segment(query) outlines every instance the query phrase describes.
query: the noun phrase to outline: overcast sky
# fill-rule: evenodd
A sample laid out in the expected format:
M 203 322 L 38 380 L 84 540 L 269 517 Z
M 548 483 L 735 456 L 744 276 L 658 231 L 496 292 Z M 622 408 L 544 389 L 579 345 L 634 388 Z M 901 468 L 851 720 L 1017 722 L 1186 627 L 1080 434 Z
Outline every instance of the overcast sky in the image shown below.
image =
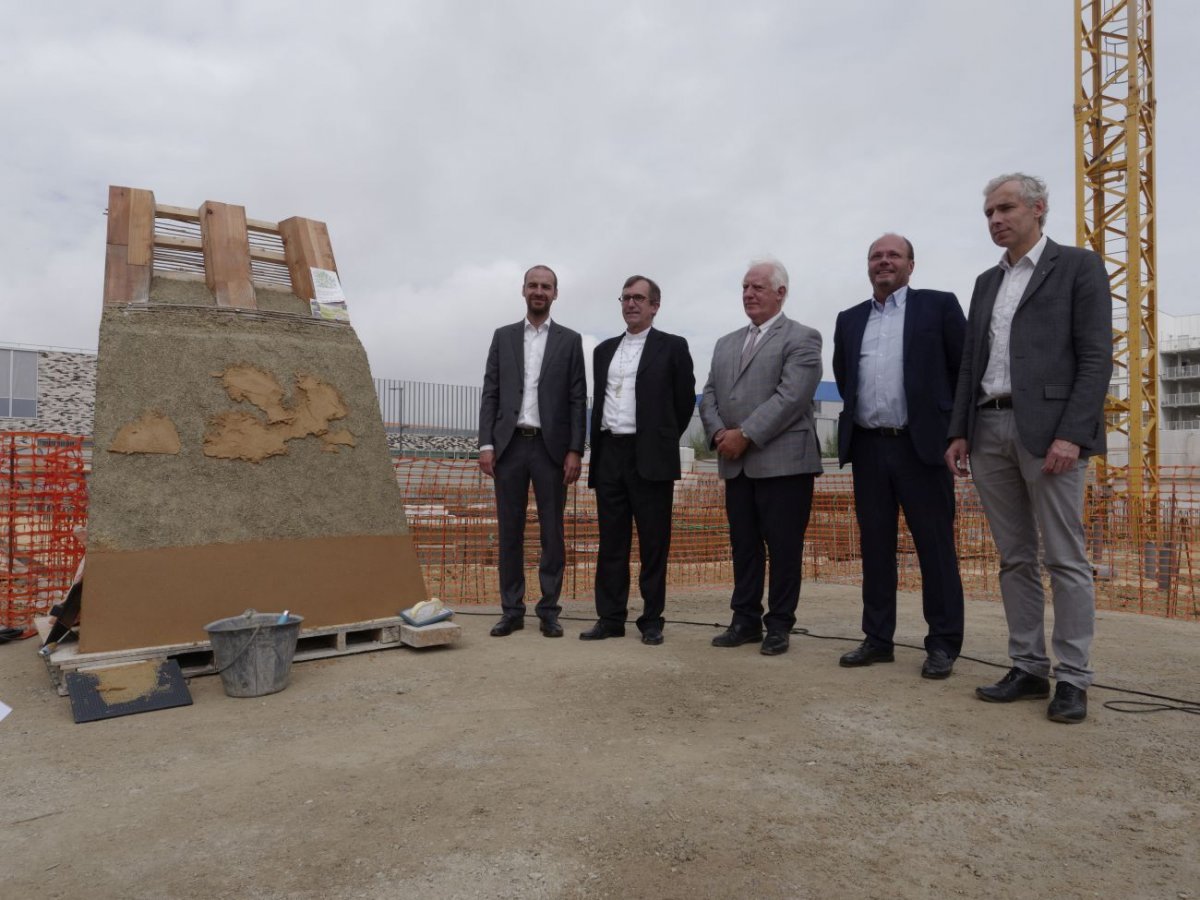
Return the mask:
M 250 218 L 278 220 L 298 214 L 327 222 L 354 324 L 377 377 L 479 384 L 491 331 L 522 316 L 521 273 L 534 262 L 552 265 L 561 277 L 553 318 L 584 333 L 589 344 L 623 330 L 616 299 L 625 276 L 637 272 L 656 278 L 664 291 L 657 326 L 689 338 L 701 387 L 716 338 L 744 324 L 739 287 L 748 259 L 770 254 L 785 262 L 793 281 L 785 312 L 824 334 L 827 380 L 835 314 L 867 296 L 865 248 L 882 231 L 902 231 L 916 244 L 914 285 L 955 291 L 966 307 L 975 276 L 999 258 L 981 216 L 981 186 L 994 174 L 1018 169 L 1042 175 L 1051 185 L 1049 235 L 1074 242 L 1073 0 L 787 0 L 783 2 L 352 2 L 61 2 L 5 3 L 7 37 L 0 58 L 0 181 L 5 199 L 0 224 L 4 311 L 0 341 L 95 348 L 101 303 L 108 184 L 148 188 L 160 203 L 197 208 L 205 199 L 244 205 Z M 1175 315 L 1200 311 L 1183 266 L 1199 245 L 1200 80 L 1194 69 L 1200 2 L 1167 0 L 1156 4 L 1159 307 Z

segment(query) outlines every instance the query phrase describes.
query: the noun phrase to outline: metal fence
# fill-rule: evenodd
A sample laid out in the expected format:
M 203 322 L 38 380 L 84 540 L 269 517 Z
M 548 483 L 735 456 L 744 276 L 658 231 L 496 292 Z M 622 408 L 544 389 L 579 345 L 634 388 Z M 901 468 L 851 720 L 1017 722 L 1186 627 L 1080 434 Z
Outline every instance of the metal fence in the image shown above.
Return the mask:
M 385 429 L 390 434 L 416 433 L 439 436 L 469 436 L 477 434 L 482 387 L 375 378 L 374 381 Z

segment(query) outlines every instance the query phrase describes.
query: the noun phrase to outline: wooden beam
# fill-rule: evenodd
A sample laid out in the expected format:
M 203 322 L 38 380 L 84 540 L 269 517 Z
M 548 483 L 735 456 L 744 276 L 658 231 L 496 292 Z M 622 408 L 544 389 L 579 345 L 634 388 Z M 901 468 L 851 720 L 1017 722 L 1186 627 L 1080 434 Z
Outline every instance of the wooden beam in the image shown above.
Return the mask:
M 316 297 L 310 268 L 319 268 L 337 271 L 327 227 L 325 223 L 300 217 L 293 217 L 279 223 L 279 232 L 283 241 L 285 257 L 292 283 L 293 293 L 302 299 L 311 300 Z
M 203 251 L 203 244 L 200 239 L 168 235 L 156 235 L 154 241 L 154 246 L 165 249 Z
M 161 218 L 186 222 L 197 222 L 199 218 L 199 211 L 195 209 L 191 209 L 182 207 L 158 204 L 155 209 L 156 217 Z
M 218 307 L 257 308 L 254 289 L 251 280 L 250 256 L 244 207 L 208 201 L 199 208 L 206 282 L 215 295 Z
M 153 192 L 146 190 L 110 185 L 109 192 L 107 241 L 103 303 L 107 305 L 148 301 L 153 264 L 153 241 L 155 206 Z

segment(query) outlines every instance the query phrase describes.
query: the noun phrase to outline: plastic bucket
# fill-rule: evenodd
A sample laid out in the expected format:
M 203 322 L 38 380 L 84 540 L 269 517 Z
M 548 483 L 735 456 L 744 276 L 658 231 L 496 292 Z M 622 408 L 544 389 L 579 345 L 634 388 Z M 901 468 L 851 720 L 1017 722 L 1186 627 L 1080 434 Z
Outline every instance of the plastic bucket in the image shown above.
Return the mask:
M 214 621 L 203 627 L 209 636 L 216 666 L 220 674 L 226 694 L 231 697 L 258 697 L 283 690 L 287 685 L 303 617 L 289 614 L 283 619 L 279 613 L 259 613 L 248 609 L 243 615 Z

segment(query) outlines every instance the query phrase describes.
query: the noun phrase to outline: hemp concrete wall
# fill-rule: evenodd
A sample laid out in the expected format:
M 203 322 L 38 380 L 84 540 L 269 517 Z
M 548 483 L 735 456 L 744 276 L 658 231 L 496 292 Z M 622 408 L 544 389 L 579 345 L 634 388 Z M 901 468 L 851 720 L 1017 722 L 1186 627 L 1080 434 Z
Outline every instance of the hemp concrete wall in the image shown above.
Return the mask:
M 204 639 L 203 624 L 253 606 L 264 611 L 288 609 L 305 616 L 307 626 L 351 623 L 390 616 L 426 596 L 395 478 L 365 352 L 351 328 L 296 315 L 152 304 L 106 308 L 100 326 L 84 623 L 81 634 L 81 652 L 156 646 Z M 267 411 L 246 400 L 233 401 L 219 375 L 241 365 L 272 376 L 283 390 L 282 407 L 299 406 L 298 376 L 335 388 L 347 413 L 327 423 L 331 434 L 350 432 L 354 446 L 332 444 L 318 434 L 286 440 L 284 452 L 255 462 L 205 455 L 205 439 L 224 415 L 267 426 Z M 179 437 L 179 452 L 112 453 L 117 434 L 150 413 L 169 419 Z

